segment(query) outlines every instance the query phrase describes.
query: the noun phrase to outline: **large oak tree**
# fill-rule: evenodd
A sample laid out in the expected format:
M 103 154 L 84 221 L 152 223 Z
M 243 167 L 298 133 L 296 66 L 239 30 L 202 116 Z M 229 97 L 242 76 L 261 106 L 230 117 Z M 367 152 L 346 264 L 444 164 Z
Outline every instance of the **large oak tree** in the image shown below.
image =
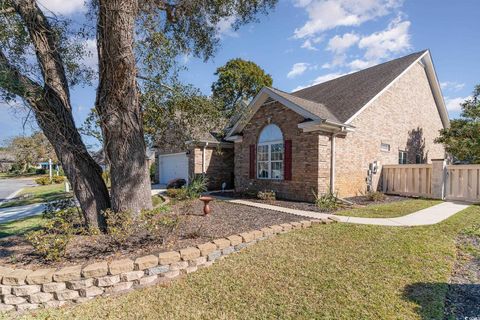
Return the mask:
M 2 49 L 0 53 L 0 86 L 6 98 L 21 97 L 35 113 L 38 124 L 54 147 L 86 215 L 88 223 L 94 226 L 102 223 L 100 212 L 111 205 L 115 211 L 126 210 L 136 213 L 151 206 L 149 175 L 146 164 L 140 91 L 145 87 L 141 82 L 153 82 L 161 86 L 171 69 L 169 63 L 176 54 L 189 54 L 207 59 L 213 55 L 218 44 L 217 24 L 226 19 L 234 18 L 233 29 L 256 19 L 257 13 L 265 12 L 274 6 L 277 0 L 218 0 L 214 1 L 200 0 L 169 1 L 159 0 L 95 0 L 90 2 L 91 12 L 97 20 L 96 32 L 99 63 L 98 76 L 99 82 L 95 106 L 101 123 L 105 154 L 111 166 L 112 187 L 110 200 L 106 187 L 101 178 L 100 169 L 88 154 L 73 120 L 68 81 L 75 82 L 81 73 L 77 63 L 81 49 L 75 50 L 75 42 L 70 41 L 65 32 L 65 22 L 55 16 L 46 17 L 34 0 L 3 0 L 0 4 Z M 29 49 L 36 54 L 38 77 L 32 79 L 21 63 L 28 60 Z M 165 48 L 174 48 L 168 55 L 163 55 Z

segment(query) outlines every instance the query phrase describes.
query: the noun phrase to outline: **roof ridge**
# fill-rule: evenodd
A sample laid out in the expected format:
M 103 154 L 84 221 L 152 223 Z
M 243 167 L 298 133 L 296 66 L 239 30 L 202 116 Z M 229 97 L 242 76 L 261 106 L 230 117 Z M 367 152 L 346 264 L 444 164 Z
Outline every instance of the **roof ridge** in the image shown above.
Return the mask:
M 321 85 L 349 76 L 374 68 L 398 61 L 398 60 L 406 58 L 414 55 L 423 54 L 429 51 L 429 49 L 425 49 L 423 50 L 411 53 L 407 55 L 390 60 L 359 70 L 345 74 L 336 78 L 332 79 L 319 83 L 288 93 L 294 95 L 292 94 L 298 93 L 304 90 L 309 89 L 316 86 Z

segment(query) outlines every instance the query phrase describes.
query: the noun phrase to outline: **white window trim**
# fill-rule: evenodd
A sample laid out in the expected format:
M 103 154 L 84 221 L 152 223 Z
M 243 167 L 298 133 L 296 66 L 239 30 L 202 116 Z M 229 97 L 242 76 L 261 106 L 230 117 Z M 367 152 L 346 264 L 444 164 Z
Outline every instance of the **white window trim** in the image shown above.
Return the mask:
M 284 163 L 285 151 L 283 148 L 283 160 L 271 160 L 271 151 L 272 147 L 270 146 L 277 144 L 282 144 L 284 149 L 284 141 L 282 140 L 274 140 L 276 141 L 271 141 L 259 143 L 257 144 L 256 157 L 256 178 L 262 180 L 284 180 L 284 175 L 283 173 L 281 178 L 276 178 L 270 177 L 271 175 L 271 166 L 272 162 L 281 162 L 282 164 L 282 168 L 284 168 Z M 261 146 L 266 146 L 264 145 L 268 146 L 268 160 L 263 161 L 259 161 L 258 158 L 258 147 Z M 268 173 L 269 177 L 260 177 L 259 164 L 261 162 L 266 162 L 268 165 Z

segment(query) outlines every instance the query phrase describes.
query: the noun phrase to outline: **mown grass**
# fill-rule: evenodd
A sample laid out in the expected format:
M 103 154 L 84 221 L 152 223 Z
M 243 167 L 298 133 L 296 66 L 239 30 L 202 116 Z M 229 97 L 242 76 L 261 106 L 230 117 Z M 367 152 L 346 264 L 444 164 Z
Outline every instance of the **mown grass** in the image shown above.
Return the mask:
M 389 203 L 377 204 L 373 204 L 365 207 L 343 210 L 335 212 L 335 214 L 345 216 L 360 217 L 383 218 L 388 218 L 397 217 L 409 214 L 432 206 L 438 204 L 442 202 L 441 200 L 425 199 L 411 199 L 413 200 L 398 201 Z
M 65 187 L 64 184 L 50 184 L 52 185 L 37 186 L 24 188 L 16 197 L 16 198 L 2 204 L 0 208 L 4 208 L 11 207 L 20 206 L 43 202 L 58 200 L 67 198 L 73 195 L 64 191 Z
M 22 316 L 23 319 L 257 319 L 442 319 L 446 292 L 456 253 L 455 238 L 462 230 L 467 229 L 480 222 L 480 206 L 473 206 L 437 225 L 421 227 L 390 227 L 344 224 L 321 225 L 272 238 L 249 248 L 245 252 L 228 257 L 211 267 L 177 280 L 168 285 L 147 288 L 116 297 L 100 298 L 79 306 L 37 311 Z
M 14 235 L 22 235 L 28 232 L 36 229 L 40 227 L 42 223 L 42 219 L 41 216 L 35 216 L 1 224 L 0 225 L 0 238 L 2 238 Z

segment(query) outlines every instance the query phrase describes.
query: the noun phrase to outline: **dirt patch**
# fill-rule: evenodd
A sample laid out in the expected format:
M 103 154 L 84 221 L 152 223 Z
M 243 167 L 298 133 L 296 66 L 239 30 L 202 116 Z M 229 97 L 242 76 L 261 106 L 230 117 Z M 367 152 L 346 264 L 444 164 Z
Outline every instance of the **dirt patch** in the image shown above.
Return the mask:
M 445 307 L 445 319 L 478 319 L 480 316 L 480 236 L 472 235 L 466 235 L 461 235 L 457 240 L 457 257 L 453 272 L 450 280 Z
M 67 250 L 67 254 L 63 261 L 55 263 L 50 263 L 42 260 L 34 251 L 32 246 L 21 236 L 14 236 L 0 239 L 0 265 L 5 265 L 34 268 L 46 266 L 61 266 L 125 257 L 134 257 L 171 250 L 175 250 L 202 243 L 218 238 L 277 224 L 288 222 L 304 220 L 304 217 L 258 208 L 233 204 L 216 200 L 211 203 L 212 213 L 207 216 L 203 216 L 203 204 L 197 200 L 188 204 L 184 202 L 172 204 L 172 210 L 170 214 L 177 215 L 180 221 L 175 231 L 162 241 L 151 237 L 147 232 L 134 235 L 120 248 L 113 248 L 109 245 L 108 238 L 103 235 L 89 236 L 76 236 L 70 243 Z
M 293 209 L 299 210 L 320 212 L 324 212 L 313 203 L 280 199 L 273 201 L 262 200 L 252 196 L 244 193 L 231 192 L 227 192 L 223 193 L 219 192 L 217 193 L 211 193 L 212 196 L 226 197 L 238 199 L 242 199 L 254 202 L 268 204 Z M 408 200 L 409 198 L 398 196 L 385 195 L 385 199 L 381 201 L 373 201 L 369 200 L 367 196 L 360 196 L 345 198 L 345 200 L 353 203 L 353 205 L 349 205 L 346 203 L 342 204 L 337 210 L 328 212 L 333 214 L 337 211 L 359 207 L 364 207 L 364 206 L 402 201 Z

